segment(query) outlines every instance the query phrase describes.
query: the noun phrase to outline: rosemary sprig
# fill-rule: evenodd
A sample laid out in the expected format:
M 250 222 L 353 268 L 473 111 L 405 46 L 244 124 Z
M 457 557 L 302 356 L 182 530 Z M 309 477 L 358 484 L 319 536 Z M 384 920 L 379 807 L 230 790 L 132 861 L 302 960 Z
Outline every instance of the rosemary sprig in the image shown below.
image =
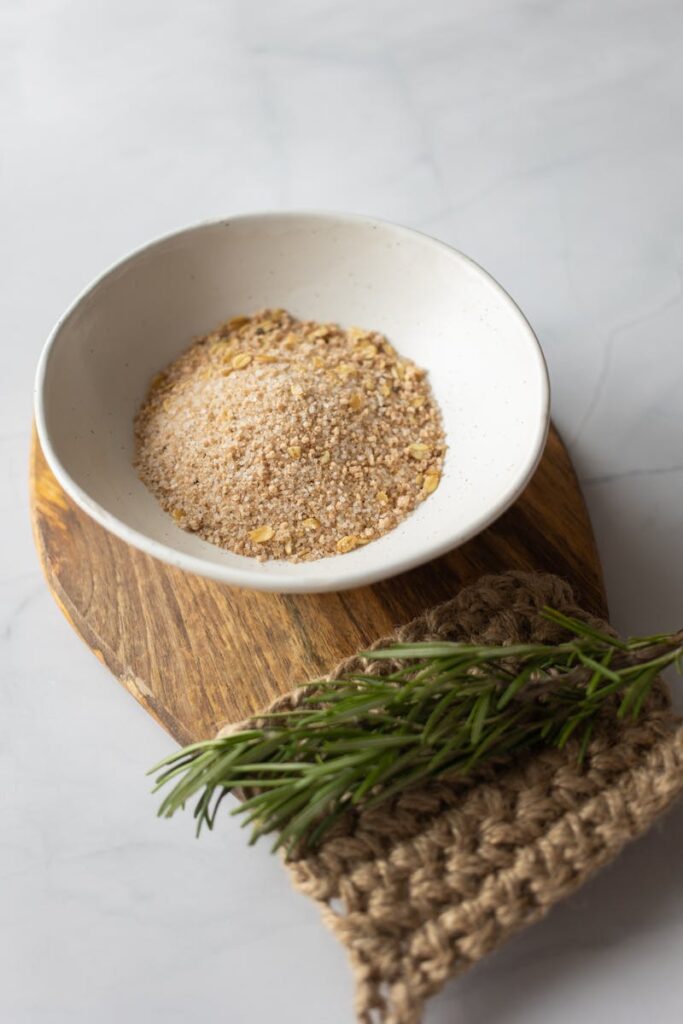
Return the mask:
M 579 739 L 579 759 L 584 756 L 598 717 L 610 710 L 618 716 L 637 718 L 658 674 L 673 663 L 683 675 L 683 633 L 619 640 L 547 607 L 543 614 L 571 634 L 564 643 L 497 646 L 444 642 L 398 644 L 364 654 L 370 661 L 400 660 L 401 668 L 381 676 L 354 674 L 336 680 L 315 682 L 298 708 L 265 715 L 235 734 L 189 746 L 156 764 L 149 774 L 157 774 L 155 790 L 174 782 L 158 813 L 167 818 L 200 793 L 194 812 L 199 833 L 203 824 L 213 827 L 219 805 L 228 792 L 237 791 L 244 799 L 233 809 L 251 829 L 251 843 L 266 833 L 276 833 L 275 848 L 314 847 L 333 823 L 351 806 L 375 806 L 419 782 L 454 773 L 464 774 L 486 761 L 542 744 L 563 748 L 572 737 Z

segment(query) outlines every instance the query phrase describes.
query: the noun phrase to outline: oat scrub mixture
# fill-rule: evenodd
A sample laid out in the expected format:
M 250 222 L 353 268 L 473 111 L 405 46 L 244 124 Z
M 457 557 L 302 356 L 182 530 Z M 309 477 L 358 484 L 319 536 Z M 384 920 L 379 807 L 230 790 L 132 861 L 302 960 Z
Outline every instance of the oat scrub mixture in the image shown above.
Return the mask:
M 209 335 L 198 339 L 154 381 L 136 419 L 136 466 L 143 481 L 180 526 L 221 547 L 243 555 L 264 559 L 310 560 L 351 551 L 391 530 L 438 487 L 445 447 L 440 415 L 423 370 L 398 355 L 383 335 L 373 331 L 297 320 L 279 308 L 233 319 Z

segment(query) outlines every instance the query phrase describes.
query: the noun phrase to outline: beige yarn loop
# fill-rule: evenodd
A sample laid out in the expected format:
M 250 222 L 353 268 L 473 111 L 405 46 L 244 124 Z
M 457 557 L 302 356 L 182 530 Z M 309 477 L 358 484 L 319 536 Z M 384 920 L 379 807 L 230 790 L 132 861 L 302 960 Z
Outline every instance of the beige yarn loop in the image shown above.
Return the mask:
M 437 782 L 403 794 L 382 807 L 349 815 L 316 852 L 286 862 L 294 886 L 320 904 L 325 921 L 348 950 L 355 978 L 357 1018 L 364 1024 L 419 1024 L 425 1000 L 524 926 L 540 919 L 555 904 L 616 856 L 626 843 L 641 834 L 683 792 L 683 726 L 671 710 L 663 684 L 653 695 L 638 722 L 607 722 L 593 735 L 584 764 L 578 768 L 576 746 L 535 751 L 505 765 L 485 768 L 467 779 Z M 483 578 L 375 645 L 401 640 L 454 639 L 493 644 L 558 640 L 562 631 L 540 615 L 545 604 L 605 629 L 605 625 L 579 608 L 569 585 L 553 575 L 512 572 Z M 333 677 L 352 670 L 383 671 L 380 664 L 354 656 L 336 667 Z M 308 690 L 305 686 L 276 702 L 273 707 L 294 706 Z

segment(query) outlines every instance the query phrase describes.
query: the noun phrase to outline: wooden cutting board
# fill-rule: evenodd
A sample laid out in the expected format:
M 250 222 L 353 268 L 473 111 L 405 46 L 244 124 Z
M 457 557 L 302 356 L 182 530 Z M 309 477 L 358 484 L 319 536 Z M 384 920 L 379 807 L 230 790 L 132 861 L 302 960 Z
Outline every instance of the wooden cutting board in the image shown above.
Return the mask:
M 31 505 L 35 540 L 48 585 L 66 617 L 93 652 L 180 744 L 212 736 L 222 724 L 248 716 L 297 684 L 322 675 L 344 657 L 452 595 L 462 585 L 486 573 L 509 569 L 552 571 L 570 580 L 585 607 L 606 616 L 606 603 L 601 569 L 586 508 L 567 452 L 556 430 L 552 427 L 541 466 L 519 501 L 489 529 L 462 547 L 418 569 L 370 587 L 322 595 L 277 595 L 236 589 L 181 572 L 131 548 L 96 524 L 65 495 L 48 467 L 34 434 L 30 463 Z

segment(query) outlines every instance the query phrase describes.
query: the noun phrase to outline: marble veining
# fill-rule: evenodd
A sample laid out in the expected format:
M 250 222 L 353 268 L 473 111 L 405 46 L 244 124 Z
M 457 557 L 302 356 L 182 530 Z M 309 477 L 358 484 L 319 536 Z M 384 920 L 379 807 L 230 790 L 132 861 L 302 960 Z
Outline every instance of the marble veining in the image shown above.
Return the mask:
M 206 218 L 257 209 L 312 207 L 355 210 L 405 222 L 450 241 L 487 267 L 519 302 L 542 340 L 551 371 L 555 420 L 570 443 L 597 531 L 615 624 L 626 632 L 680 627 L 683 616 L 683 409 L 683 140 L 683 8 L 673 0 L 543 4 L 521 0 L 279 0 L 183 2 L 46 0 L 0 7 L 3 234 L 0 286 L 3 362 L 0 378 L 0 509 L 7 539 L 0 549 L 0 809 L 0 1019 L 11 1024 L 97 1024 L 206 1021 L 348 1024 L 352 992 L 343 953 L 264 848 L 247 849 L 242 833 L 228 821 L 197 844 L 189 820 L 158 822 L 143 771 L 171 748 L 169 740 L 79 642 L 46 592 L 34 554 L 27 517 L 26 474 L 33 370 L 43 339 L 67 303 L 102 268 L 154 235 Z M 483 1024 L 674 1021 L 683 1013 L 680 949 L 683 942 L 683 807 L 580 893 L 437 998 L 427 1012 L 427 1024 Z

